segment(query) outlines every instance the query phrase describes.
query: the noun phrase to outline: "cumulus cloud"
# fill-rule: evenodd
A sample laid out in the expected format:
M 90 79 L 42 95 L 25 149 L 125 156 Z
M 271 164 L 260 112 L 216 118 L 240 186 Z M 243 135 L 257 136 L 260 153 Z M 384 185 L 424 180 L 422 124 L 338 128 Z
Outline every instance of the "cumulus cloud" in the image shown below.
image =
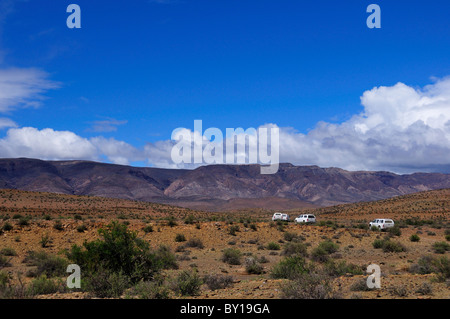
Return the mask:
M 290 129 L 282 128 L 280 134 L 280 152 L 282 161 L 292 162 L 298 164 L 312 164 L 322 166 L 335 166 L 353 170 L 390 170 L 398 172 L 427 171 L 439 170 L 448 171 L 450 167 L 450 78 L 444 78 L 421 89 L 413 88 L 402 83 L 389 87 L 377 87 L 365 92 L 361 98 L 361 104 L 365 107 L 363 112 L 340 124 L 334 124 L 322 122 L 307 134 L 302 134 Z
M 41 70 L 33 68 L 10 68 L 6 69 L 0 69 L 0 112 L 8 112 L 20 107 L 39 107 L 44 97 L 43 93 L 51 89 L 59 88 L 60 84 L 59 83 L 48 79 L 49 74 Z

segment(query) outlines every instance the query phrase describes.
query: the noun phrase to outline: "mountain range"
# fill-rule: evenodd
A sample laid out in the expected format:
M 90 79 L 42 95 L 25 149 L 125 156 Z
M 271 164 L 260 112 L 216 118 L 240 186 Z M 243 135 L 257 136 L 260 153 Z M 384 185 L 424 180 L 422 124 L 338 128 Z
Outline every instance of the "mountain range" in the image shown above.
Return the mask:
M 193 170 L 127 166 L 88 161 L 48 161 L 24 158 L 0 159 L 0 188 L 79 195 L 86 195 L 117 198 L 163 203 L 196 209 L 219 211 L 247 208 L 281 209 L 310 208 L 357 202 L 378 200 L 423 191 L 450 188 L 450 175 L 439 173 L 418 173 L 403 175 L 382 171 L 349 171 L 338 168 L 323 168 L 316 166 L 296 166 L 287 163 L 281 164 L 277 173 L 270 175 L 260 175 L 260 166 L 256 164 L 244 165 L 214 165 L 202 166 Z

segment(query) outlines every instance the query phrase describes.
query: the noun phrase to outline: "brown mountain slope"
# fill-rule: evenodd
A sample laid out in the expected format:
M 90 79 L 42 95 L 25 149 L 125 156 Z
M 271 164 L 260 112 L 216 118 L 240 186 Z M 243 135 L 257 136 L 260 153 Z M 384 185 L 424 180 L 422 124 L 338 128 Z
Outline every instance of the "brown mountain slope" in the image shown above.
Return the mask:
M 336 168 L 322 168 L 315 166 L 296 166 L 289 164 L 281 164 L 278 173 L 271 175 L 261 175 L 259 165 L 215 165 L 203 166 L 193 170 L 147 168 L 82 161 L 47 161 L 20 158 L 22 159 L 0 159 L 0 188 L 6 188 L 80 195 L 90 195 L 164 203 L 209 210 L 228 210 L 245 206 L 278 209 L 307 208 L 312 206 L 326 206 L 347 203 L 378 200 L 416 192 L 450 187 L 450 175 L 437 173 L 419 173 L 407 175 L 399 175 L 388 172 L 372 172 L 360 171 L 352 172 Z

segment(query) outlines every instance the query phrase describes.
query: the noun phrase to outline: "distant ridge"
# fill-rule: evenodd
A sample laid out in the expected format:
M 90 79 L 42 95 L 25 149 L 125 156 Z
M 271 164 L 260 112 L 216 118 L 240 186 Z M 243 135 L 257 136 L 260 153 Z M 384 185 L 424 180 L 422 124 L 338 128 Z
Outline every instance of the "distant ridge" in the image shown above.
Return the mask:
M 383 199 L 423 191 L 450 188 L 450 175 L 439 173 L 417 173 L 406 175 L 399 175 L 388 172 L 348 171 L 337 168 L 321 168 L 317 166 L 295 166 L 291 164 L 281 164 L 277 173 L 272 175 L 261 175 L 259 165 L 215 165 L 203 166 L 193 170 L 138 167 L 110 164 L 88 161 L 46 161 L 35 159 L 19 158 L 17 159 L 0 159 L 0 188 L 80 195 L 88 195 L 164 203 L 197 209 L 216 211 L 248 207 L 279 209 L 309 208 Z

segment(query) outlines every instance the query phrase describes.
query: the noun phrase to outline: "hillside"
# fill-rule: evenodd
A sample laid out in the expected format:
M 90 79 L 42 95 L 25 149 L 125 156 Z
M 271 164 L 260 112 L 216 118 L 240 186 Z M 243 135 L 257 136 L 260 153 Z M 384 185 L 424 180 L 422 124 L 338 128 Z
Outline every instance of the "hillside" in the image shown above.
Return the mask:
M 450 188 L 450 175 L 437 173 L 418 173 L 407 175 L 399 175 L 388 172 L 347 171 L 337 168 L 322 168 L 315 166 L 296 166 L 289 164 L 281 164 L 278 173 L 271 175 L 261 175 L 259 165 L 217 165 L 203 166 L 193 170 L 167 169 L 128 166 L 82 161 L 47 161 L 19 158 L 21 159 L 0 159 L 0 188 L 4 188 L 77 195 L 86 195 L 163 203 L 192 208 L 214 211 L 222 211 L 246 207 L 280 209 L 299 209 L 383 199 L 423 191 Z

